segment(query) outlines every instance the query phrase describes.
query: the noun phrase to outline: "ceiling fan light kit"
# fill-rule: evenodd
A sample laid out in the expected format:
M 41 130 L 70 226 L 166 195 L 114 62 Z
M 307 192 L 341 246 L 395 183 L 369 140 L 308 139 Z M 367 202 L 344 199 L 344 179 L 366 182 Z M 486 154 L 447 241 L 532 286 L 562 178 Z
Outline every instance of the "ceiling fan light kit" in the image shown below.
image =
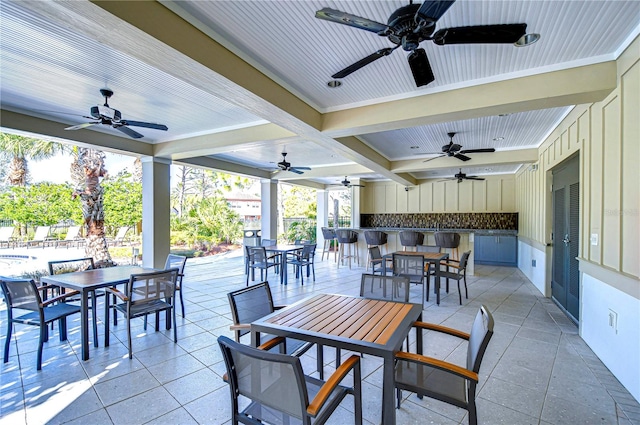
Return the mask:
M 409 53 L 407 59 L 417 87 L 427 85 L 436 80 L 425 50 L 419 47 L 421 42 L 429 40 L 440 46 L 455 44 L 513 44 L 520 47 L 535 43 L 540 37 L 539 33 L 526 34 L 527 23 L 467 26 L 436 29 L 437 20 L 454 4 L 455 0 L 428 0 L 416 5 L 410 0 L 408 5 L 400 7 L 392 13 L 385 24 L 355 15 L 326 7 L 316 12 L 316 18 L 371 32 L 388 39 L 395 46 L 381 49 L 334 74 L 331 78 L 343 78 L 365 66 L 391 53 L 399 47 Z

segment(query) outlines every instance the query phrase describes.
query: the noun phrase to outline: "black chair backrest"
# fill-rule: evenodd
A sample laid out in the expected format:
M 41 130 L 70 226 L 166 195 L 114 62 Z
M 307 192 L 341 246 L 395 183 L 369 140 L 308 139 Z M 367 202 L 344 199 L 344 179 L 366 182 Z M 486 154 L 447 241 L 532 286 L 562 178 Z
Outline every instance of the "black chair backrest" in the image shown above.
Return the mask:
M 54 275 L 74 272 L 94 269 L 95 267 L 93 258 L 89 257 L 84 258 L 80 258 L 76 259 L 66 260 L 49 261 L 48 264 L 49 274 Z
M 336 238 L 336 234 L 334 230 L 326 227 L 322 227 L 321 230 L 323 235 L 323 239 L 328 240 L 334 239 Z
M 401 231 L 399 234 L 402 246 L 407 246 L 411 247 L 423 244 L 424 240 L 424 234 L 419 232 L 413 231 Z
M 170 269 L 156 272 L 136 274 L 131 275 L 125 289 L 125 294 L 128 298 L 130 303 L 134 305 L 150 303 L 154 303 L 159 300 L 170 300 L 173 304 L 179 271 L 177 267 Z
M 315 252 L 317 244 L 305 244 L 303 247 L 301 254 L 301 258 L 305 259 L 306 260 L 313 259 Z
M 383 245 L 387 243 L 388 237 L 387 233 L 381 231 L 377 231 L 367 230 L 364 234 L 367 245 Z
M 477 373 L 479 372 L 481 362 L 489 342 L 493 334 L 494 320 L 491 314 L 483 304 L 477 314 L 473 323 L 468 344 L 467 361 L 467 369 L 472 370 Z
M 425 269 L 425 265 L 427 263 L 422 255 L 407 255 L 399 253 L 393 253 L 393 274 L 396 276 L 405 276 L 409 278 L 410 282 L 415 283 L 423 283 Z
M 42 301 L 34 280 L 0 278 L 0 284 L 8 309 L 14 309 L 12 308 L 38 312 L 41 310 L 41 305 Z
M 337 240 L 338 238 L 339 243 L 353 243 L 357 242 L 358 238 L 358 233 L 352 230 L 346 229 L 338 229 L 336 232 Z
M 434 235 L 435 241 L 437 246 L 444 248 L 458 248 L 460 241 L 460 234 L 452 232 L 435 232 Z
M 382 257 L 380 249 L 378 246 L 373 246 L 368 249 L 370 254 L 370 258 L 373 260 L 382 260 L 383 257 Z
M 267 256 L 265 247 L 250 247 L 250 255 L 252 260 L 254 264 L 261 264 L 263 265 L 267 263 Z
M 262 239 L 261 242 L 261 246 L 270 246 L 277 245 L 277 239 Z
M 467 251 L 463 253 L 460 259 L 460 263 L 459 264 L 461 269 L 465 269 L 467 265 L 468 261 L 471 251 Z
M 186 264 L 187 258 L 186 256 L 182 256 L 174 254 L 168 254 L 165 264 L 165 269 L 178 268 L 180 274 L 184 274 L 184 269 Z
M 301 363 L 298 357 L 261 350 L 245 345 L 237 343 L 226 337 L 220 336 L 218 340 L 226 365 L 228 381 L 231 387 L 231 393 L 235 399 L 239 395 L 292 416 L 303 419 L 303 423 L 309 423 L 307 414 L 308 400 L 308 395 Z
M 416 251 L 419 252 L 427 252 L 440 253 L 442 249 L 438 246 L 424 245 L 417 245 L 416 247 Z
M 256 284 L 236 291 L 228 293 L 227 295 L 231 309 L 232 318 L 235 324 L 248 324 L 269 314 L 274 311 L 274 305 L 268 281 Z M 250 330 L 236 330 L 236 337 L 238 341 L 241 336 L 250 332 Z
M 382 276 L 370 274 L 363 274 L 361 279 L 360 296 L 365 298 L 394 301 L 409 302 L 410 289 L 409 286 L 409 278 L 405 276 Z

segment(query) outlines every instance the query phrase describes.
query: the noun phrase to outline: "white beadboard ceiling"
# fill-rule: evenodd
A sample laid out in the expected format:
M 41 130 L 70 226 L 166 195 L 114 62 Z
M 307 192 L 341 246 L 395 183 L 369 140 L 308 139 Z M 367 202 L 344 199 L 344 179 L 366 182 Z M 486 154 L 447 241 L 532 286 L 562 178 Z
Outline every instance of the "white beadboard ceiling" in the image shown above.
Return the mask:
M 0 11 L 0 105 L 3 110 L 2 125 L 6 131 L 40 128 L 44 135 L 90 143 L 94 133 L 107 136 L 99 145 L 137 154 L 155 149 L 174 160 L 263 177 L 281 160 L 283 149 L 293 166 L 311 166 L 314 170 L 301 176 L 282 172 L 273 177 L 282 180 L 307 179 L 305 183 L 331 185 L 348 176 L 373 180 L 394 178 L 394 161 L 411 162 L 409 173 L 416 180 L 450 177 L 461 169 L 469 175 L 515 173 L 524 163 L 491 164 L 492 153 L 470 154 L 482 159 L 482 163 L 451 163 L 447 157 L 424 162 L 449 142 L 448 132 L 457 132 L 454 141 L 467 149 L 494 147 L 500 152 L 536 148 L 573 106 L 567 105 L 459 120 L 389 126 L 371 133 L 353 135 L 356 142 L 335 142 L 322 133 L 321 123 L 304 117 L 285 95 L 270 97 L 249 82 L 243 88 L 216 72 L 215 65 L 198 63 L 196 56 L 204 51 L 189 52 L 189 41 L 178 47 L 162 44 L 179 38 L 162 33 L 159 41 L 109 12 L 109 5 L 101 7 L 83 0 L 71 2 L 28 2 L 3 0 Z M 339 89 L 326 86 L 333 73 L 391 43 L 387 39 L 372 33 L 314 18 L 315 11 L 326 6 L 384 23 L 390 14 L 408 1 L 165 1 L 161 4 L 250 64 L 323 116 L 383 103 L 393 109 L 395 100 L 424 98 L 454 90 L 614 60 L 640 31 L 640 1 L 602 0 L 585 1 L 457 0 L 437 23 L 437 28 L 525 22 L 528 31 L 542 34 L 539 43 L 522 49 L 509 45 L 436 45 L 428 40 L 420 44 L 426 51 L 437 80 L 417 89 L 401 48 L 344 78 Z M 86 122 L 91 106 L 104 103 L 98 90 L 105 86 L 116 92 L 109 102 L 125 119 L 161 123 L 170 127 L 168 131 L 134 128 L 145 136 L 137 142 L 105 125 L 75 132 L 57 132 L 64 127 Z M 55 123 L 52 128 L 21 121 L 32 116 Z M 260 130 L 271 123 L 283 128 L 274 135 Z M 194 45 L 203 42 L 185 34 Z M 153 53 L 168 60 L 151 60 Z

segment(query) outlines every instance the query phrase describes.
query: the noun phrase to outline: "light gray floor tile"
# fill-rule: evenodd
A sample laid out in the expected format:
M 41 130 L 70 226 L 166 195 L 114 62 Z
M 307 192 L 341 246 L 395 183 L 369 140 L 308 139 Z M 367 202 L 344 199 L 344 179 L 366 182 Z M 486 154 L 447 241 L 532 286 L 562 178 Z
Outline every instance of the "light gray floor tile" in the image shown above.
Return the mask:
M 192 373 L 198 370 L 205 369 L 205 365 L 200 362 L 189 354 L 186 354 L 152 366 L 147 369 L 161 384 L 164 384 Z
M 99 382 L 93 385 L 104 406 L 109 406 L 120 401 L 127 399 L 159 386 L 160 384 L 149 371 L 143 369 L 103 382 Z
M 122 424 L 139 424 L 148 422 L 161 416 L 179 407 L 179 403 L 163 388 L 159 387 L 130 398 L 128 398 L 114 405 L 107 407 L 107 411 L 112 420 L 115 425 Z
M 146 425 L 174 425 L 178 424 L 183 425 L 197 425 L 198 423 L 184 408 L 180 407 L 157 418 L 146 423 Z

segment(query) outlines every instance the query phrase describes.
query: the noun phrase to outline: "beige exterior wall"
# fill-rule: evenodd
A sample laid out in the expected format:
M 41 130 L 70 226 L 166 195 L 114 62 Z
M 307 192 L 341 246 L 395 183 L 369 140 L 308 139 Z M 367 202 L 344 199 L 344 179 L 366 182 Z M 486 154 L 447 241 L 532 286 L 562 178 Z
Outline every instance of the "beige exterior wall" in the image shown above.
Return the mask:
M 539 149 L 539 170 L 522 169 L 516 176 L 516 210 L 519 214 L 519 267 L 546 297 L 551 295 L 551 268 L 553 248 L 551 243 L 552 211 L 551 199 L 552 169 L 575 154 L 580 156 L 580 236 L 578 257 L 580 270 L 580 306 L 579 331 L 582 338 L 636 399 L 640 401 L 640 91 L 640 37 L 636 39 L 618 59 L 618 85 L 602 102 L 577 106 L 544 142 Z M 612 314 L 617 318 L 613 326 L 611 320 Z
M 405 187 L 393 182 L 368 182 L 366 186 L 361 189 L 361 197 L 360 212 L 365 214 L 380 213 L 432 213 L 455 212 L 465 213 L 470 212 L 516 212 L 516 180 L 512 174 L 503 176 L 488 176 L 485 181 L 448 181 L 441 182 L 431 180 L 422 182 L 417 186 L 411 187 L 406 192 Z
M 516 176 L 516 209 L 519 213 L 519 236 L 528 239 L 532 244 L 542 247 L 551 245 L 551 170 L 562 162 L 576 154 L 580 155 L 581 219 L 579 259 L 621 275 L 625 283 L 629 277 L 637 280 L 640 274 L 640 42 L 637 38 L 619 60 L 619 86 L 602 102 L 576 107 L 539 148 L 539 168 L 536 172 L 529 169 L 521 170 Z M 620 283 L 618 288 L 637 298 L 640 296 L 640 288 Z M 597 239 L 597 244 L 590 243 L 592 235 Z

